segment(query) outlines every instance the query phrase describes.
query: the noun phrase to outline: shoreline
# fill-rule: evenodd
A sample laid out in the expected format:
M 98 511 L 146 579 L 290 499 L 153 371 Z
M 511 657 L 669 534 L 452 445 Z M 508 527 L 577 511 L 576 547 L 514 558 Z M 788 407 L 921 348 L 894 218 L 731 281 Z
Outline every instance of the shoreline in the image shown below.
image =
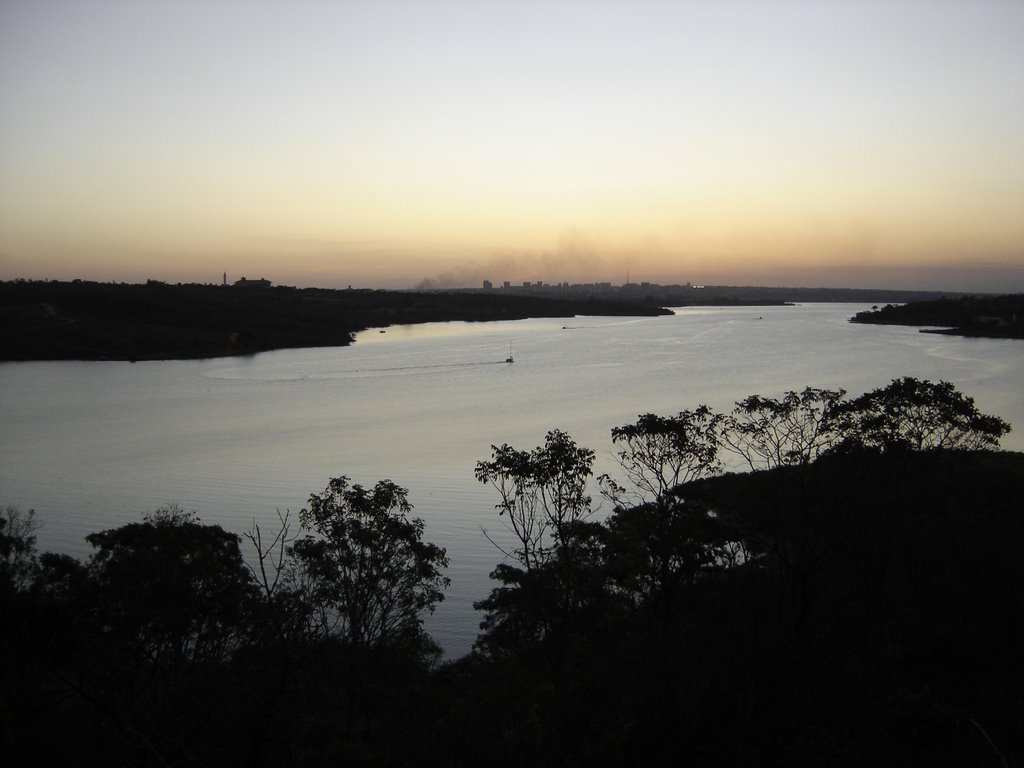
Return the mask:
M 0 282 L 0 362 L 197 360 L 251 355 L 272 350 L 348 346 L 357 332 L 396 325 L 454 321 L 480 322 L 585 316 L 648 317 L 672 314 L 670 307 L 784 306 L 808 302 L 855 302 L 914 301 L 944 294 L 889 290 L 728 286 L 661 286 L 655 285 L 595 286 L 590 293 L 564 292 L 557 286 L 517 288 L 507 291 L 474 289 L 406 291 L 367 289 L 294 288 L 255 281 L 243 285 L 173 284 L 152 280 L 139 284 L 22 279 Z
M 301 289 L 285 287 L 240 288 L 231 286 L 146 284 L 140 285 L 76 282 L 21 282 L 0 284 L 0 362 L 31 362 L 64 360 L 109 361 L 180 360 L 242 356 L 282 349 L 349 346 L 357 332 L 396 325 L 451 321 L 480 322 L 548 317 L 601 316 L 655 316 L 671 314 L 671 309 L 635 301 L 561 299 L 527 296 L 503 296 L 462 293 L 424 293 L 366 290 Z
M 956 299 L 945 298 L 932 301 L 913 302 L 901 305 L 888 305 L 858 313 L 849 321 L 860 324 L 922 326 L 919 332 L 940 335 L 957 335 L 970 338 L 1024 339 L 1024 294 L 982 297 L 966 296 Z

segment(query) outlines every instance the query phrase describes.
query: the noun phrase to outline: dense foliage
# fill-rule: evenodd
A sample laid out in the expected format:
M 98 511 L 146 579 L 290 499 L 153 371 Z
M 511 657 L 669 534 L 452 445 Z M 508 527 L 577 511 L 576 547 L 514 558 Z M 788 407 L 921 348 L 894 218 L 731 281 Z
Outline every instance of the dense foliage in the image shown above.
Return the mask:
M 496 586 L 478 605 L 485 615 L 474 653 L 440 666 L 419 618 L 444 596 L 446 553 L 423 540 L 424 524 L 411 516 L 405 490 L 385 480 L 368 489 L 338 476 L 301 511 L 297 533 L 284 515 L 275 534 L 247 533 L 256 555 L 244 562 L 239 537 L 173 508 L 87 538 L 96 551 L 87 563 L 34 550 L 32 515 L 8 507 L 0 517 L 0 709 L 0 748 L 6 764 L 199 765 L 907 765 L 1017 765 L 1024 757 L 1024 542 L 1024 455 L 994 451 L 1009 425 L 978 412 L 972 400 L 949 385 L 905 378 L 858 397 L 810 388 L 776 397 L 750 396 L 725 415 L 702 406 L 667 418 L 647 413 L 611 432 L 623 478 L 597 479 L 611 512 L 600 521 L 588 491 L 595 454 L 555 429 L 533 450 L 501 445 L 475 467 L 477 479 L 496 488 L 498 514 L 516 542 L 492 573 Z M 730 463 L 753 471 L 723 475 Z
M 422 635 L 420 614 L 432 610 L 450 582 L 441 572 L 449 564 L 444 549 L 422 541 L 423 520 L 408 517 L 412 508 L 407 499 L 407 491 L 389 481 L 380 481 L 370 491 L 344 477 L 333 478 L 323 493 L 310 496 L 310 506 L 299 514 L 302 528 L 309 533 L 292 544 L 291 550 L 299 580 L 306 587 L 305 596 L 309 609 L 309 631 L 313 636 L 336 637 L 354 647 L 375 647 L 396 644 L 422 645 L 430 641 Z

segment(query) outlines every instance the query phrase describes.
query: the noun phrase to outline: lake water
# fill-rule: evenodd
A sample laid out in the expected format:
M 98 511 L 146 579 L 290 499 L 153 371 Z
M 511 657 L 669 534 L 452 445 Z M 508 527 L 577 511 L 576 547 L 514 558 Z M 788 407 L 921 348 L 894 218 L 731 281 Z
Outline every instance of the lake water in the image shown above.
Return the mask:
M 85 534 L 138 519 L 142 513 L 173 503 L 198 512 L 202 520 L 241 533 L 256 520 L 273 528 L 277 509 L 297 511 L 334 476 L 344 474 L 367 487 L 386 477 L 408 488 L 415 514 L 426 521 L 426 538 L 448 549 L 452 587 L 427 627 L 451 656 L 469 650 L 480 618 L 471 607 L 491 589 L 487 575 L 501 556 L 480 531 L 502 538 L 494 490 L 473 480 L 475 462 L 489 457 L 492 443 L 528 449 L 541 444 L 547 431 L 557 427 L 597 453 L 596 473 L 614 470 L 609 431 L 645 412 L 670 414 L 705 403 L 723 412 L 748 394 L 776 395 L 808 386 L 844 388 L 854 396 L 901 376 L 949 380 L 975 399 L 981 411 L 999 415 L 1015 427 L 1002 446 L 1024 451 L 1024 342 L 937 336 L 908 328 L 849 324 L 846 320 L 865 305 L 831 304 L 793 307 L 684 308 L 671 317 L 546 319 L 483 324 L 441 323 L 365 332 L 352 347 L 277 351 L 249 357 L 195 361 L 10 363 L 0 365 L 0 503 L 36 510 L 41 523 L 39 548 L 87 557 Z M 511 342 L 515 364 L 505 364 Z

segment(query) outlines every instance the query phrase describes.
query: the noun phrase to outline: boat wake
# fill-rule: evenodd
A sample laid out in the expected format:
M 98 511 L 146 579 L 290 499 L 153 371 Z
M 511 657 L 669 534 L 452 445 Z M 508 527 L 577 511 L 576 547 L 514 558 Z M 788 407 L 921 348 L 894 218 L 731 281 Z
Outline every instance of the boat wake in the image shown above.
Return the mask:
M 408 371 L 467 368 L 494 365 L 504 365 L 511 360 L 505 360 L 493 361 L 489 361 L 454 363 L 417 365 L 375 368 L 366 368 L 354 369 L 345 373 L 349 374 L 380 373 L 388 373 Z

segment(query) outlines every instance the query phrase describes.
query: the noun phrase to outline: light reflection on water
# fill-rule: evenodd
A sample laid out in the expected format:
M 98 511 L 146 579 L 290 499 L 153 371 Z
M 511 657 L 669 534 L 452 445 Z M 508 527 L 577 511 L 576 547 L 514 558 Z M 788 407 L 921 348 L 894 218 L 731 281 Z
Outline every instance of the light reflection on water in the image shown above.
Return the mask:
M 491 588 L 487 576 L 500 556 L 479 530 L 503 540 L 493 492 L 473 479 L 475 461 L 488 457 L 492 443 L 530 448 L 541 443 L 547 430 L 558 427 L 597 452 L 596 474 L 614 469 L 608 432 L 644 412 L 672 413 L 704 403 L 722 411 L 750 393 L 773 395 L 808 385 L 864 392 L 900 376 L 950 380 L 976 399 L 981 410 L 1002 416 L 1016 428 L 1004 441 L 1005 448 L 1024 450 L 1024 342 L 924 335 L 911 328 L 851 325 L 845 321 L 863 305 L 810 305 L 799 307 L 685 308 L 672 317 L 558 319 L 487 323 L 435 323 L 367 331 L 349 348 L 286 350 L 243 358 L 130 364 L 73 362 L 0 364 L 0 422 L 6 426 L 0 449 L 0 503 L 36 509 L 44 525 L 39 547 L 87 556 L 86 533 L 139 518 L 138 514 L 172 502 L 197 511 L 203 520 L 242 533 L 256 519 L 272 527 L 278 509 L 296 511 L 333 476 L 345 474 L 365 486 L 387 477 L 409 489 L 415 513 L 427 522 L 427 538 L 449 549 L 452 589 L 427 626 L 451 655 L 467 651 L 480 621 L 470 606 Z M 516 363 L 504 364 L 511 343 Z

